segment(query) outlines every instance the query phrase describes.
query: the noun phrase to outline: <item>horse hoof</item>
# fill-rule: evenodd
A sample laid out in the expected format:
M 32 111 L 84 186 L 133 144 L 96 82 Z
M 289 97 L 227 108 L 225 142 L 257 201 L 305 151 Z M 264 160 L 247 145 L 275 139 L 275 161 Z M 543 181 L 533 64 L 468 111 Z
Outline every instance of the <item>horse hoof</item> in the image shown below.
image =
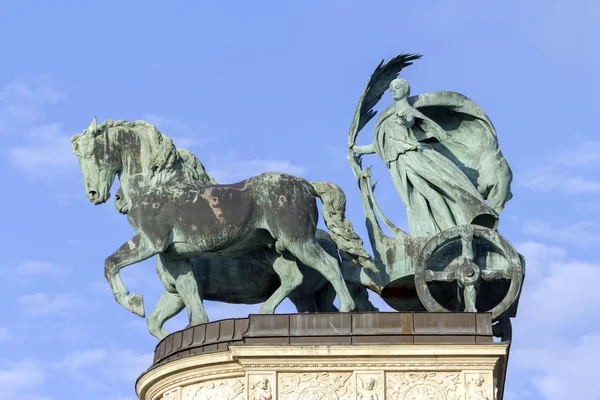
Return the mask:
M 138 294 L 134 294 L 129 297 L 129 310 L 133 313 L 143 318 L 145 317 L 145 312 L 143 299 L 141 295 Z

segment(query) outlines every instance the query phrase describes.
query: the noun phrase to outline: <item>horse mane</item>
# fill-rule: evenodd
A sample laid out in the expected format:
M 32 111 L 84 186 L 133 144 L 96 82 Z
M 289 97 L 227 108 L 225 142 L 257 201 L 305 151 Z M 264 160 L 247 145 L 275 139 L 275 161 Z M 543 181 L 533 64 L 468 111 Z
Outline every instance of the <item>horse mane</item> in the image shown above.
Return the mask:
M 172 169 L 182 162 L 181 157 L 175 146 L 170 138 L 161 132 L 153 125 L 144 121 L 139 120 L 131 122 L 120 120 L 105 120 L 98 127 L 98 132 L 108 132 L 112 127 L 116 130 L 127 130 L 136 134 L 141 137 L 146 138 L 152 149 L 152 155 L 148 167 L 155 173 Z
M 216 184 L 216 182 L 212 176 L 206 172 L 205 168 L 201 162 L 193 153 L 188 150 L 184 149 L 177 149 L 178 153 L 181 158 L 184 171 L 190 180 L 199 181 L 204 185 L 211 184 Z

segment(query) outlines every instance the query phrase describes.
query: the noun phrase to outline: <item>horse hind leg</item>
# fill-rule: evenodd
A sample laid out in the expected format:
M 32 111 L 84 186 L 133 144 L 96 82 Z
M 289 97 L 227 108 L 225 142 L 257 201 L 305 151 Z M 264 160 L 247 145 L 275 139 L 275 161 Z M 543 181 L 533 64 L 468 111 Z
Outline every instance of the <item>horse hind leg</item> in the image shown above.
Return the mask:
M 301 242 L 291 240 L 287 242 L 282 242 L 285 247 L 305 265 L 314 269 L 321 273 L 332 285 L 340 298 L 340 311 L 345 312 L 349 312 L 355 309 L 355 305 L 354 301 L 350 295 L 348 289 L 342 276 L 338 261 L 324 250 L 314 239 Z
M 279 277 L 281 283 L 279 288 L 262 305 L 259 311 L 260 314 L 273 314 L 277 306 L 295 289 L 303 282 L 303 276 L 295 261 L 287 258 L 283 254 L 278 254 L 273 260 L 273 269 Z
M 147 319 L 147 324 L 150 334 L 161 340 L 169 334 L 169 333 L 163 326 L 165 322 L 176 315 L 183 310 L 184 304 L 181 298 L 182 297 L 175 293 L 164 292 L 154 309 Z
M 173 260 L 163 257 L 162 260 L 165 268 L 175 281 L 175 290 L 180 296 L 188 312 L 189 326 L 205 323 L 209 321 L 208 316 L 204 307 L 201 294 L 199 288 L 199 283 L 194 273 L 193 265 L 190 260 Z

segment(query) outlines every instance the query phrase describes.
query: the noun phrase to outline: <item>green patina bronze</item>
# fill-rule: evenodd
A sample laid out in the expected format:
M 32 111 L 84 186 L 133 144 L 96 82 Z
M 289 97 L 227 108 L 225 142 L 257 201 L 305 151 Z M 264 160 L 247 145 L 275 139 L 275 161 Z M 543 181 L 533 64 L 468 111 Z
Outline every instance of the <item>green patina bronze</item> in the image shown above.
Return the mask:
M 411 97 L 408 81 L 398 78 L 399 72 L 421 56 L 402 54 L 376 68 L 361 96 L 351 126 L 348 139 L 348 160 L 359 185 L 375 262 L 389 280 L 382 293 L 384 299 L 397 310 L 460 311 L 490 310 L 496 320 L 514 315 L 524 276 L 524 260 L 496 230 L 499 215 L 511 197 L 512 173 L 500 149 L 493 124 L 480 107 L 466 96 L 450 91 L 431 92 Z M 391 180 L 407 212 L 410 234 L 401 230 L 386 217 L 376 202 L 370 168 L 362 169 L 363 154 L 376 154 L 389 170 Z M 361 146 L 355 144 L 358 134 L 377 113 L 373 110 L 388 87 L 394 100 L 380 115 L 375 124 L 372 143 Z M 378 221 L 384 221 L 395 237 L 386 237 Z
M 94 121 L 83 133 L 73 137 L 73 150 L 79 158 L 88 200 L 97 205 L 107 201 L 116 175 L 122 183 L 114 198 L 117 210 L 126 215 L 137 234 L 105 261 L 105 274 L 117 301 L 136 314 L 144 316 L 143 297 L 130 294 L 119 277 L 119 269 L 158 254 L 156 268 L 166 291 L 148 319 L 149 332 L 160 338 L 168 334 L 161 325 L 186 307 L 191 325 L 209 321 L 202 302 L 206 299 L 235 303 L 263 303 L 260 313 L 272 313 L 285 296 L 290 298 L 300 312 L 336 311 L 332 300 L 339 294 L 342 311 L 375 309 L 368 299 L 367 287 L 381 295 L 391 306 L 400 311 L 490 311 L 506 336 L 510 329 L 509 317 L 514 316 L 524 276 L 524 260 L 496 230 L 503 207 L 511 198 L 512 173 L 498 145 L 495 128 L 483 110 L 467 96 L 445 90 L 411 96 L 408 82 L 397 75 L 421 56 L 402 54 L 376 67 L 359 100 L 348 136 L 348 160 L 358 183 L 373 255 L 369 255 L 345 214 L 346 200 L 344 192 L 332 182 L 312 182 L 282 173 L 265 173 L 236 184 L 218 185 L 190 151 L 175 148 L 171 139 L 146 122 Z M 389 171 L 389 177 L 407 214 L 410 232 L 403 232 L 387 218 L 376 202 L 370 168 L 362 169 L 363 156 L 375 154 Z M 374 108 L 388 88 L 395 102 L 382 110 L 375 124 L 370 144 L 356 145 L 357 136 L 377 113 Z M 322 200 L 324 221 L 331 232 L 317 230 L 316 198 Z M 380 220 L 395 234 L 391 238 L 383 233 Z

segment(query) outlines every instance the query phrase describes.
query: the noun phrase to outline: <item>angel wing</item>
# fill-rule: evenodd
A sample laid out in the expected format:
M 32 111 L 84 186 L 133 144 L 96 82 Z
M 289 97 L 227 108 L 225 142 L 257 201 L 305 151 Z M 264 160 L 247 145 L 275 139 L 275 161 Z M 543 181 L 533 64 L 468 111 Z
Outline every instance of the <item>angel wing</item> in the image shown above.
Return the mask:
M 358 103 L 351 125 L 349 133 L 349 145 L 354 143 L 359 132 L 377 113 L 373 109 L 388 88 L 391 81 L 396 78 L 402 69 L 412 64 L 413 61 L 421 58 L 422 56 L 418 54 L 400 54 L 384 64 L 384 60 L 376 67 L 360 97 Z

